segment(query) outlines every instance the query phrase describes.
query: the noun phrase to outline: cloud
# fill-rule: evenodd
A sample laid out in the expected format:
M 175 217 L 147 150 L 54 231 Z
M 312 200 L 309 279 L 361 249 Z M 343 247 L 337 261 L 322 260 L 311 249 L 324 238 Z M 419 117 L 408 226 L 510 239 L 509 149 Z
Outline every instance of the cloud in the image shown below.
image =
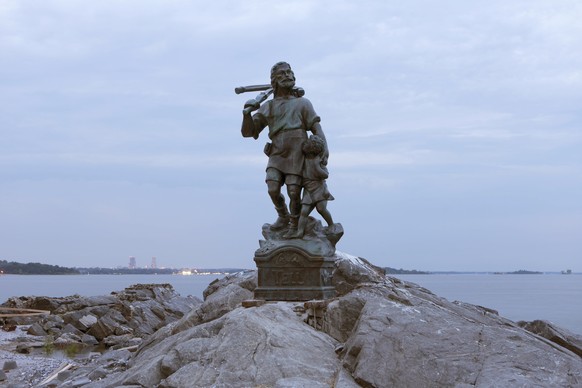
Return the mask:
M 5 231 L 8 241 L 25 232 L 42 240 L 42 228 L 25 227 L 39 223 L 26 207 L 49 223 L 56 213 L 46 195 L 58 197 L 59 184 L 66 188 L 67 206 L 55 206 L 68 214 L 62 233 L 71 233 L 78 213 L 104 228 L 86 229 L 123 251 L 123 242 L 102 231 L 125 234 L 106 222 L 140 195 L 141 205 L 132 208 L 144 225 L 150 220 L 170 224 L 168 214 L 196 202 L 196 221 L 181 222 L 179 227 L 204 235 L 206 226 L 227 223 L 245 247 L 252 251 L 256 238 L 249 223 L 260 225 L 274 215 L 263 182 L 266 159 L 262 152 L 267 133 L 256 142 L 240 138 L 241 107 L 254 94 L 234 95 L 234 86 L 268 82 L 270 66 L 278 60 L 288 60 L 319 115 L 331 148 L 329 184 L 340 218 L 353 222 L 345 239 L 356 255 L 361 248 L 370 258 L 387 256 L 387 247 L 368 237 L 365 230 L 381 231 L 411 222 L 410 228 L 399 234 L 401 241 L 432 241 L 434 250 L 428 251 L 419 245 L 411 266 L 418 268 L 440 261 L 445 266 L 452 248 L 438 241 L 455 241 L 439 223 L 446 215 L 461 207 L 454 221 L 489 236 L 488 254 L 500 253 L 494 242 L 506 242 L 521 214 L 551 207 L 544 202 L 561 202 L 573 214 L 579 214 L 578 187 L 571 181 L 580 174 L 582 75 L 582 5 L 577 1 L 493 1 L 478 5 L 463 1 L 442 2 L 330 1 L 244 2 L 136 1 L 8 0 L 0 1 L 0 135 L 0 191 L 6 204 L 26 197 L 19 222 L 18 212 L 5 215 L 8 223 L 19 226 Z M 177 237 L 188 239 L 187 233 L 174 228 L 171 236 L 164 236 L 162 224 L 154 236 L 138 222 L 123 221 L 133 228 L 135 236 L 126 236 L 137 244 L 139 232 L 180 248 L 175 255 L 191 256 L 187 243 L 178 244 Z M 216 244 L 213 256 L 240 257 L 240 249 Z M 55 258 L 62 246 L 42 245 Z M 485 221 L 500 208 L 507 218 Z M 559 230 L 562 219 L 556 212 L 552 229 Z M 65 256 L 71 257 L 83 247 L 72 245 Z M 523 229 L 520 242 L 537 234 Z M 387 195 L 405 211 L 386 205 Z M 540 201 L 522 201 L 531 193 L 539 195 Z M 505 247 L 526 251 L 528 246 L 515 244 Z M 167 212 L 149 210 L 152 202 Z M 388 218 L 384 212 L 397 213 L 401 219 Z M 564 221 L 562 228 L 569 232 L 573 223 Z M 530 250 L 531 257 L 541 261 L 542 255 Z M 550 185 L 561 196 L 543 190 Z M 474 250 L 485 249 L 475 238 Z M 414 223 L 429 225 L 416 231 Z M 20 251 L 16 244 L 3 249 Z M 118 254 L 101 250 L 101 256 Z M 468 203 L 488 203 L 483 208 Z

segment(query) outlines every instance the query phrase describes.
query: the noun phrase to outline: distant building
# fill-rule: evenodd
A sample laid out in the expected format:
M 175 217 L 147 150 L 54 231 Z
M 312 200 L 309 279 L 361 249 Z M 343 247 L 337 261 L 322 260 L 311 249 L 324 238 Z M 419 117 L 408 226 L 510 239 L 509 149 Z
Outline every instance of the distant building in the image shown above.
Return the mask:
M 129 263 L 128 268 L 131 269 L 135 269 L 136 267 L 136 261 L 135 257 L 131 256 L 129 258 Z
M 151 265 L 151 269 L 155 269 L 157 268 L 156 257 L 152 257 Z

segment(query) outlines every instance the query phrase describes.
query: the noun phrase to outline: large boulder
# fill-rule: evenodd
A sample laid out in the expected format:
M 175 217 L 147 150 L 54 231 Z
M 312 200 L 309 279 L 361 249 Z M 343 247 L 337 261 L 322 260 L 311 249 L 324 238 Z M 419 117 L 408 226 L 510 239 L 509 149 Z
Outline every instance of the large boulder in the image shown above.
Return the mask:
M 282 302 L 251 309 L 238 308 L 217 319 L 182 331 L 140 349 L 130 362 L 128 371 L 88 386 L 93 387 L 108 387 L 129 385 L 171 387 L 209 387 L 298 386 L 289 383 L 301 381 L 304 386 L 333 386 L 341 369 L 335 350 L 337 342 L 323 333 L 310 329 L 292 309 L 292 304 Z

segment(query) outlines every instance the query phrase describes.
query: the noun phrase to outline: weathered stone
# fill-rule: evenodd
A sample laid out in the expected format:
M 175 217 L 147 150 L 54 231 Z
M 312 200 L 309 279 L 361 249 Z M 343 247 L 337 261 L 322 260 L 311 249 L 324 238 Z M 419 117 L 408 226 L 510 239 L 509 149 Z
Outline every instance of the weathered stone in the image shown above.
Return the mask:
M 557 351 L 545 341 L 538 341 L 529 333 L 493 314 L 476 314 L 470 310 L 465 312 L 458 306 L 442 299 L 435 305 L 434 301 L 409 295 L 412 306 L 397 302 L 387 297 L 390 291 L 380 293 L 373 289 L 367 291 L 366 302 L 353 333 L 347 341 L 343 353 L 343 364 L 359 384 L 366 386 L 458 386 L 463 384 L 474 386 L 572 386 L 581 382 L 582 364 L 571 353 L 564 350 Z
M 86 332 L 89 329 L 95 324 L 98 320 L 96 316 L 91 314 L 86 314 L 88 315 L 83 315 L 78 321 L 81 326 L 81 330 Z
M 520 321 L 517 325 L 531 332 L 541 336 L 571 351 L 581 357 L 582 357 L 582 336 L 574 334 L 566 329 L 560 328 L 550 322 L 541 320 L 535 320 L 531 322 Z
M 130 334 L 123 335 L 112 335 L 108 337 L 103 340 L 104 345 L 111 347 L 123 347 L 135 345 L 140 343 L 142 339 L 136 338 Z M 138 340 L 135 343 L 134 340 Z
M 80 337 L 85 333 L 78 329 L 74 326 L 71 324 L 67 324 L 62 330 L 63 333 L 70 333 Z
M 27 330 L 27 334 L 29 334 L 35 336 L 45 336 L 48 334 L 47 333 L 39 322 L 34 322 Z
M 90 372 L 87 376 L 87 377 L 93 381 L 98 380 L 100 380 L 104 378 L 109 374 L 107 370 L 106 369 L 102 367 L 98 367 Z
M 87 333 L 93 336 L 100 341 L 109 336 L 115 333 L 115 330 L 118 325 L 119 324 L 106 315 L 97 320 L 97 321 L 91 328 Z
M 241 302 L 242 306 L 243 307 L 248 308 L 253 307 L 257 307 L 265 304 L 267 302 L 264 300 L 251 299 L 249 300 L 244 300 Z
M 323 330 L 340 342 L 345 342 L 352 333 L 353 329 L 359 318 L 362 309 L 366 303 L 366 299 L 365 295 L 361 295 L 356 291 L 349 294 L 344 297 L 333 300 L 326 306 L 325 310 L 320 319 L 326 323 L 326 325 Z
M 93 336 L 88 334 L 83 334 L 81 337 L 81 342 L 86 345 L 96 345 L 100 342 Z
M 71 382 L 70 386 L 74 388 L 79 387 L 81 387 L 90 383 L 91 383 L 91 380 L 87 377 L 81 377 L 76 379 Z
M 70 370 L 66 370 L 58 373 L 57 378 L 60 381 L 64 381 L 70 378 L 72 373 Z
M 197 308 L 175 323 L 171 329 L 173 333 L 216 319 L 242 305 L 242 302 L 252 298 L 252 293 L 247 289 L 242 288 L 234 282 L 227 282 L 225 286 L 217 290 L 208 296 L 204 302 Z
M 336 290 L 338 296 L 344 295 L 356 288 L 366 284 L 381 284 L 386 281 L 384 271 L 380 268 L 375 266 L 363 258 L 353 256 L 339 251 L 336 252 L 335 269 L 333 273 L 332 283 Z
M 64 314 L 71 311 L 79 311 L 84 309 L 88 307 L 93 308 L 100 306 L 109 306 L 113 305 L 119 301 L 113 296 L 100 296 L 82 297 L 75 296 L 69 297 L 61 298 L 58 308 L 54 310 L 54 314 Z
M 70 324 L 74 325 L 80 330 L 86 330 L 83 325 L 79 325 L 79 322 L 82 317 L 86 315 L 85 308 L 84 310 L 76 311 L 68 311 L 65 313 L 61 315 L 63 320 L 66 324 Z
M 51 315 L 41 320 L 40 322 L 43 322 L 43 329 L 47 331 L 53 328 L 62 328 L 65 324 L 64 320 L 61 316 L 57 315 Z
M 4 370 L 0 370 L 0 381 L 5 381 L 7 378 L 6 374 L 5 374 Z
M 212 386 L 227 386 L 238 387 L 263 385 L 268 386 L 275 386 L 280 379 L 284 385 L 285 380 L 291 378 L 302 378 L 306 381 L 325 382 L 330 386 L 335 379 L 339 366 L 334 350 L 336 342 L 328 336 L 317 331 L 305 332 L 305 326 L 288 303 L 269 304 L 252 309 L 237 309 L 219 319 L 187 329 L 148 347 L 140 349 L 131 363 L 131 368 L 118 379 L 104 380 L 102 386 L 113 385 L 141 384 L 147 386 L 157 385 L 171 387 Z
M 131 304 L 132 317 L 128 324 L 138 336 L 145 336 L 153 334 L 157 330 L 162 327 L 164 322 L 155 314 L 151 310 L 153 302 L 151 301 L 136 301 Z
M 18 367 L 17 362 L 14 360 L 8 360 L 4 362 L 2 370 L 7 371 L 8 371 L 19 368 Z
M 82 339 L 78 336 L 72 333 L 63 333 L 62 335 L 54 340 L 54 345 L 57 346 L 65 346 L 73 344 L 80 344 Z
M 257 283 L 257 271 L 253 270 L 249 270 L 227 275 L 221 279 L 217 279 L 211 282 L 208 286 L 203 292 L 203 297 L 205 301 L 210 295 L 229 284 L 235 284 L 244 289 L 251 291 L 251 292 L 255 290 Z
M 123 325 L 120 325 L 116 327 L 114 334 L 118 336 L 125 335 L 133 335 L 134 331 L 133 329 L 127 326 Z

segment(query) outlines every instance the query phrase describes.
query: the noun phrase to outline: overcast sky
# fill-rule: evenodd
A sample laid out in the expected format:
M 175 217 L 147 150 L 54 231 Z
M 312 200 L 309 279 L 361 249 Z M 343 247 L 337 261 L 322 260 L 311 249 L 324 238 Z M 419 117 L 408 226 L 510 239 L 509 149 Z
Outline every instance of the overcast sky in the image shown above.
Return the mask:
M 582 270 L 582 4 L 579 0 L 407 1 L 228 1 L 130 0 L 69 1 L 1 0 L 0 11 L 0 259 L 24 262 L 34 261 L 65 266 L 127 266 L 129 256 L 135 256 L 139 266 L 147 266 L 155 255 L 159 267 L 256 267 L 252 259 L 264 224 L 277 218 L 264 183 L 266 132 L 257 141 L 240 137 L 243 102 L 257 94 L 234 95 L 234 86 L 268 83 L 270 67 L 279 60 L 288 61 L 321 119 L 330 149 L 328 187 L 336 199 L 327 207 L 346 232 L 337 249 L 387 267 L 430 270 Z

